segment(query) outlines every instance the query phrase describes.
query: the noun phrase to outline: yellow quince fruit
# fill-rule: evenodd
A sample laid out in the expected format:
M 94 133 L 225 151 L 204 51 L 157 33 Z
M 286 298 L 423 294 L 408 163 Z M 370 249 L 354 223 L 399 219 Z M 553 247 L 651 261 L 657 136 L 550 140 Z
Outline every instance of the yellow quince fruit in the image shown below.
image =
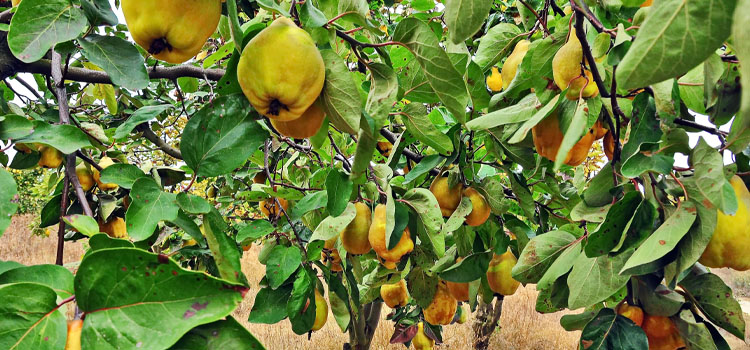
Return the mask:
M 466 216 L 465 221 L 468 226 L 479 226 L 486 222 L 490 215 L 490 209 L 489 204 L 483 195 L 479 193 L 476 189 L 470 187 L 463 190 L 463 196 L 469 198 L 472 203 L 472 211 Z
M 392 308 L 401 307 L 406 305 L 409 300 L 409 296 L 407 287 L 405 282 L 403 279 L 398 282 L 394 284 L 383 284 L 380 288 L 380 295 L 383 300 L 388 307 Z
M 489 266 L 486 274 L 490 288 L 494 292 L 506 296 L 514 294 L 521 283 L 512 278 L 511 271 L 517 262 L 517 260 L 510 250 L 500 255 L 494 254 Z
M 222 4 L 220 0 L 122 0 L 122 10 L 129 30 L 134 40 L 143 48 L 156 58 L 160 60 L 175 64 L 185 62 L 199 53 L 209 37 L 215 32 L 221 17 Z
M 101 182 L 101 174 L 97 169 L 93 169 L 93 176 L 100 190 L 104 191 L 115 190 L 120 186 L 114 183 L 105 183 Z M 104 169 L 116 163 L 108 156 L 103 156 L 98 165 L 103 169 Z
M 325 116 L 325 112 L 315 102 L 303 113 L 301 117 L 291 121 L 278 121 L 274 119 L 269 119 L 273 127 L 282 135 L 296 139 L 302 139 L 314 136 L 322 126 Z
M 430 190 L 437 199 L 441 212 L 444 217 L 450 217 L 452 213 L 456 210 L 461 201 L 462 196 L 463 186 L 460 182 L 451 187 L 450 186 L 448 177 L 438 176 L 431 182 Z
M 427 308 L 423 309 L 424 320 L 433 325 L 445 325 L 450 324 L 456 312 L 457 306 L 457 300 L 451 295 L 445 282 L 446 281 L 440 281 L 437 286 L 437 289 L 433 298 L 433 299 Z
M 412 340 L 412 344 L 415 350 L 432 350 L 434 346 L 435 342 L 432 338 L 428 337 L 424 331 L 424 323 L 419 321 L 418 325 L 418 329 L 416 334 Z
M 365 254 L 371 250 L 371 246 L 369 240 L 369 230 L 372 223 L 371 215 L 371 211 L 368 205 L 362 202 L 355 203 L 356 215 L 352 222 L 349 223 L 340 234 L 342 244 L 348 253 L 353 254 Z
M 486 84 L 489 89 L 493 92 L 500 92 L 503 88 L 503 81 L 502 76 L 499 71 L 497 67 L 493 66 L 491 69 L 491 73 L 486 79 Z
M 94 185 L 96 183 L 93 176 L 93 173 L 84 162 L 75 167 L 76 174 L 80 184 L 82 188 L 85 192 L 89 191 Z
M 518 66 L 521 64 L 526 53 L 528 52 L 531 42 L 527 40 L 520 40 L 515 46 L 512 52 L 503 64 L 501 72 L 503 88 L 507 89 L 516 75 Z
M 127 228 L 126 223 L 124 219 L 119 217 L 114 217 L 109 220 L 105 222 L 99 220 L 99 231 L 105 233 L 113 238 L 128 239 Z
M 255 36 L 244 49 L 238 65 L 238 81 L 244 93 L 252 105 L 260 114 L 277 121 L 291 121 L 300 117 L 318 97 L 323 87 L 325 75 L 325 67 L 322 57 L 310 35 L 295 25 L 293 21 L 285 17 L 279 17 L 268 27 Z
M 400 239 L 395 247 L 389 250 L 387 247 L 385 227 L 386 229 L 386 205 L 380 204 L 375 207 L 373 220 L 369 230 L 368 237 L 371 246 L 378 256 L 384 266 L 390 269 L 395 269 L 397 264 L 403 256 L 411 252 L 414 248 L 414 243 L 411 237 L 408 227 L 403 231 Z
M 560 146 L 564 136 L 559 125 L 559 113 L 555 111 L 531 129 L 535 147 L 538 154 L 550 160 L 555 161 Z M 598 132 L 593 126 L 573 147 L 568 153 L 563 163 L 572 166 L 576 166 L 584 162 L 588 155 Z
M 40 167 L 54 169 L 58 168 L 62 164 L 64 156 L 62 152 L 50 146 L 43 145 L 39 145 L 38 150 L 41 154 L 38 164 Z
M 591 73 L 588 69 L 584 69 L 582 74 L 583 51 L 581 43 L 575 33 L 571 32 L 567 41 L 558 51 L 555 55 L 552 62 L 553 76 L 556 85 L 562 90 L 568 89 L 566 97 L 571 100 L 578 100 L 579 96 L 585 98 L 594 97 L 600 93 Z
M 316 287 L 315 292 L 315 297 L 316 315 L 313 326 L 311 330 L 314 331 L 320 330 L 325 324 L 328 318 L 328 305 L 325 299 L 318 290 Z
M 732 215 L 725 214 L 719 210 L 717 214 L 717 221 L 712 238 L 699 260 L 700 263 L 709 267 L 718 268 L 728 267 L 736 270 L 743 271 L 750 269 L 750 235 L 747 230 L 750 225 L 750 193 L 742 180 L 739 176 L 735 175 L 730 180 L 730 184 L 734 190 L 737 200 L 738 207 L 736 212 Z

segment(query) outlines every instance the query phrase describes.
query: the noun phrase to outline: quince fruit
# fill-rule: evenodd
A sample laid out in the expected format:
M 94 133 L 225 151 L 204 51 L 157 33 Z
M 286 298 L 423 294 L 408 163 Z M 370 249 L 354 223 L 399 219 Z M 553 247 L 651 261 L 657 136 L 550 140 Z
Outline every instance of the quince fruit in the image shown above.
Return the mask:
M 499 71 L 497 67 L 493 66 L 491 69 L 491 73 L 486 79 L 486 84 L 489 89 L 493 92 L 500 92 L 503 88 L 503 83 L 502 76 Z
M 457 300 L 451 295 L 445 282 L 446 281 L 440 281 L 437 286 L 437 289 L 433 298 L 433 299 L 427 308 L 423 309 L 424 320 L 433 325 L 445 325 L 450 324 L 456 312 L 457 306 Z
M 67 336 L 65 345 L 64 350 L 81 350 L 81 336 L 83 324 L 83 320 L 79 319 L 68 321 L 67 326 Z
M 460 315 L 457 321 L 458 324 L 464 324 L 468 320 L 468 316 L 470 311 L 466 310 L 466 309 L 463 304 L 462 306 L 458 308 L 458 312 L 460 312 Z
M 185 62 L 199 53 L 209 37 L 215 32 L 221 17 L 222 4 L 220 0 L 158 0 L 122 0 L 122 9 L 130 34 L 137 43 L 157 59 L 175 64 Z
M 559 114 L 555 111 L 532 129 L 533 140 L 537 153 L 542 156 L 553 161 L 556 157 L 564 136 L 559 125 Z M 568 153 L 563 163 L 572 166 L 576 166 L 582 163 L 586 158 L 596 138 L 596 132 L 593 127 L 578 141 Z
M 103 220 L 99 220 L 99 231 L 105 233 L 112 238 L 127 239 L 128 237 L 126 223 L 124 219 L 119 217 L 114 217 L 104 223 Z
M 583 60 L 583 53 L 581 44 L 575 33 L 570 33 L 568 41 L 561 47 L 555 55 L 552 62 L 553 76 L 556 85 L 562 90 L 568 89 L 566 97 L 571 100 L 578 100 L 579 96 L 584 98 L 595 97 L 599 92 L 596 84 L 590 71 L 586 69 L 582 72 L 581 64 Z
M 463 191 L 463 196 L 467 197 L 471 200 L 472 204 L 472 211 L 466 217 L 465 221 L 467 225 L 472 226 L 479 226 L 486 222 L 490 215 L 490 208 L 488 203 L 484 196 L 475 189 L 470 187 Z
M 408 227 L 403 231 L 400 239 L 395 247 L 389 250 L 387 247 L 385 227 L 386 229 L 386 205 L 380 204 L 375 207 L 373 220 L 369 230 L 368 237 L 371 246 L 378 256 L 384 266 L 389 269 L 395 269 L 397 264 L 403 256 L 411 252 L 414 248 L 414 243 L 411 237 Z
M 617 307 L 616 312 L 621 315 L 630 319 L 639 327 L 643 325 L 644 317 L 644 312 L 640 307 L 636 306 L 631 306 L 627 303 L 623 303 Z
M 85 192 L 89 191 L 96 183 L 93 176 L 93 173 L 84 162 L 75 167 L 76 174 L 80 184 L 82 188 Z
M 407 287 L 405 282 L 403 279 L 398 282 L 394 284 L 383 284 L 380 288 L 380 295 L 383 300 L 387 306 L 393 309 L 404 306 L 408 303 L 409 299 L 409 295 Z
M 450 293 L 456 300 L 461 302 L 469 300 L 469 287 L 468 283 L 464 283 L 447 281 L 446 282 L 447 287 Z M 460 257 L 456 259 L 456 263 L 460 262 L 464 259 Z
M 331 250 L 329 257 L 331 263 L 330 270 L 334 272 L 342 271 L 341 258 L 339 253 L 335 246 L 338 236 L 336 236 L 324 242 L 324 248 Z
M 416 334 L 412 340 L 412 344 L 415 350 L 432 350 L 434 346 L 435 342 L 432 338 L 428 337 L 424 331 L 424 323 L 419 321 L 418 325 L 418 329 Z
M 603 143 L 604 152 L 608 159 L 611 160 L 614 158 L 614 154 L 615 146 L 614 137 L 612 133 L 613 132 L 607 132 L 607 133 L 604 138 Z
M 291 121 L 278 121 L 273 119 L 269 119 L 273 127 L 282 135 L 296 139 L 302 139 L 312 137 L 318 132 L 322 125 L 325 117 L 325 112 L 315 102 L 303 113 L 301 117 Z
M 41 154 L 38 164 L 40 167 L 54 169 L 58 168 L 62 164 L 64 156 L 62 152 L 50 146 L 40 145 L 38 148 L 38 150 Z
M 700 263 L 706 266 L 716 268 L 728 267 L 736 270 L 743 271 L 750 269 L 750 234 L 746 231 L 750 225 L 750 193 L 742 180 L 739 176 L 735 175 L 730 180 L 730 184 L 734 190 L 737 200 L 738 207 L 734 215 L 729 215 L 725 214 L 719 210 L 717 214 L 717 223 L 712 237 L 708 245 L 699 260 Z
M 244 93 L 254 108 L 261 114 L 273 120 L 287 122 L 299 118 L 313 103 L 319 95 L 323 87 L 325 75 L 325 66 L 323 60 L 310 35 L 295 25 L 293 21 L 285 17 L 279 17 L 268 27 L 255 36 L 243 50 L 238 66 L 238 81 Z
M 286 199 L 273 197 L 268 200 L 260 201 L 259 205 L 261 212 L 268 218 L 279 218 L 283 217 L 288 210 L 289 204 Z M 283 210 L 280 209 L 283 208 Z
M 253 179 L 253 183 L 259 184 L 263 184 L 266 183 L 267 179 L 267 175 L 266 175 L 265 171 L 261 171 L 255 175 Z
M 325 299 L 316 287 L 315 292 L 315 299 L 316 315 L 313 326 L 311 330 L 314 331 L 320 330 L 325 324 L 328 318 L 328 305 Z
M 115 190 L 119 187 L 117 184 L 111 183 L 104 183 L 100 181 L 101 176 L 99 171 L 97 169 L 93 169 L 93 176 L 100 190 L 104 191 Z M 116 163 L 109 157 L 105 156 L 100 160 L 98 165 L 103 169 L 104 169 Z
M 462 196 L 463 185 L 459 183 L 450 188 L 448 177 L 437 176 L 430 185 L 430 190 L 435 196 L 440 207 L 441 212 L 444 217 L 450 217 L 460 203 Z
M 500 255 L 494 254 L 492 260 L 490 261 L 486 276 L 491 290 L 496 293 L 506 296 L 513 295 L 519 287 L 520 283 L 512 278 L 511 272 L 513 267 L 517 264 L 517 259 L 510 250 Z
M 32 153 L 32 148 L 37 149 L 35 148 L 39 148 L 34 144 L 33 143 L 30 147 L 29 144 L 20 143 L 16 143 L 14 146 L 14 147 L 17 151 L 22 152 L 28 154 Z
M 646 315 L 643 321 L 642 328 L 648 337 L 649 350 L 675 350 L 684 348 L 686 345 L 684 341 L 678 332 L 674 323 L 669 317 Z
M 501 74 L 502 79 L 503 89 L 507 89 L 516 75 L 518 66 L 521 64 L 526 53 L 528 52 L 531 42 L 527 40 L 521 40 L 515 45 L 514 49 L 504 63 L 502 67 Z
M 369 240 L 369 231 L 372 223 L 370 207 L 361 201 L 354 204 L 356 209 L 356 215 L 352 222 L 349 223 L 340 234 L 342 244 L 348 253 L 355 254 L 365 254 L 371 250 L 371 246 Z
M 377 142 L 376 147 L 380 154 L 384 157 L 389 157 L 393 148 L 393 144 L 389 142 L 385 141 L 380 141 L 382 142 Z

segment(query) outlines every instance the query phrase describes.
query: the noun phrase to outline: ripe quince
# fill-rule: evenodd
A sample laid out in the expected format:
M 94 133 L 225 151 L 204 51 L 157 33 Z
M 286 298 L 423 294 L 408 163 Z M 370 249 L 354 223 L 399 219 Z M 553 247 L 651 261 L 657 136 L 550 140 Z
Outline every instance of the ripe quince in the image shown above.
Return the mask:
M 469 284 L 465 283 L 446 281 L 447 288 L 452 296 L 458 301 L 469 301 Z M 456 263 L 460 262 L 464 259 L 460 257 L 456 259 Z
M 644 317 L 644 312 L 640 307 L 636 306 L 631 306 L 627 303 L 623 303 L 617 307 L 616 312 L 621 315 L 630 319 L 639 327 L 643 325 Z
M 643 321 L 642 328 L 647 335 L 649 346 L 649 350 L 675 350 L 684 348 L 686 345 L 676 328 L 674 323 L 669 317 L 660 316 L 646 315 Z
M 58 168 L 62 164 L 64 156 L 62 152 L 50 146 L 40 145 L 38 148 L 38 150 L 41 154 L 38 164 L 40 167 L 54 169 Z
M 500 255 L 494 254 L 492 260 L 491 260 L 486 274 L 490 288 L 494 292 L 506 296 L 513 295 L 521 283 L 512 278 L 511 270 L 517 264 L 517 259 L 510 250 L 509 250 Z
M 81 350 L 81 336 L 83 324 L 83 320 L 79 319 L 68 321 L 67 326 L 67 335 L 66 342 L 64 350 Z
M 323 87 L 325 75 L 325 66 L 323 60 L 310 35 L 298 27 L 287 17 L 279 17 L 268 27 L 255 36 L 244 49 L 238 65 L 238 80 L 243 91 L 253 107 L 261 114 L 275 121 L 290 121 L 300 117 L 318 97 Z
M 385 304 L 391 308 L 401 307 L 406 305 L 409 300 L 409 295 L 407 287 L 405 282 L 403 279 L 398 282 L 394 284 L 383 284 L 380 288 L 380 295 L 383 300 Z
M 719 210 L 717 214 L 717 221 L 712 238 L 699 260 L 700 263 L 709 267 L 718 268 L 728 267 L 736 270 L 743 271 L 750 269 L 750 235 L 747 230 L 750 225 L 750 193 L 742 180 L 739 176 L 735 175 L 730 180 L 730 184 L 734 190 L 737 200 L 737 211 L 732 215 L 725 214 Z
M 479 193 L 476 189 L 469 187 L 463 191 L 463 196 L 467 197 L 471 200 L 472 204 L 472 210 L 468 216 L 467 214 L 465 221 L 467 225 L 472 226 L 479 226 L 486 222 L 490 215 L 490 209 L 489 204 L 483 195 Z
M 119 217 L 114 217 L 104 223 L 102 219 L 98 220 L 100 232 L 104 232 L 109 236 L 113 238 L 128 239 L 127 228 L 126 223 L 124 219 Z
M 93 173 L 84 162 L 75 167 L 76 174 L 80 184 L 83 190 L 87 192 L 93 187 L 96 182 L 93 176 Z
M 500 92 L 503 88 L 503 81 L 502 76 L 499 71 L 497 67 L 493 66 L 491 69 L 491 73 L 486 79 L 486 84 L 489 89 L 493 92 Z
M 311 330 L 314 331 L 320 330 L 325 324 L 328 318 L 328 305 L 325 299 L 318 290 L 316 287 L 315 292 L 315 297 L 316 315 L 315 320 L 313 326 Z
M 442 215 L 445 217 L 450 217 L 460 203 L 462 196 L 463 185 L 459 183 L 450 188 L 448 177 L 438 176 L 431 182 L 430 190 L 435 196 L 440 207 Z
M 324 248 L 331 250 L 329 259 L 331 263 L 330 270 L 334 272 L 342 271 L 341 260 L 340 255 L 338 251 L 335 247 L 336 241 L 338 240 L 338 236 L 336 236 L 324 242 Z M 325 256 L 324 259 L 325 261 Z
M 590 71 L 586 69 L 582 72 L 583 53 L 581 44 L 575 33 L 571 32 L 567 42 L 558 51 L 555 55 L 552 62 L 553 76 L 556 85 L 562 90 L 568 89 L 566 97 L 571 100 L 578 100 L 580 96 L 586 98 L 598 95 L 598 88 Z
M 412 344 L 415 350 L 432 350 L 434 346 L 435 342 L 432 338 L 428 337 L 424 331 L 424 323 L 419 321 L 418 325 L 418 329 L 416 334 L 412 340 Z
M 259 205 L 261 212 L 268 218 L 279 218 L 283 217 L 288 210 L 289 204 L 286 199 L 273 197 L 271 198 L 260 202 Z M 279 209 L 283 207 L 283 210 Z
M 521 64 L 526 53 L 528 52 L 531 42 L 527 40 L 520 40 L 515 46 L 513 52 L 509 56 L 504 63 L 502 67 L 501 73 L 503 88 L 507 89 L 516 75 L 518 66 Z
M 433 299 L 427 308 L 423 309 L 424 320 L 433 325 L 445 325 L 450 324 L 456 312 L 457 306 L 457 300 L 453 297 L 449 291 L 445 281 L 440 281 L 437 286 L 437 289 L 433 298 Z
M 369 231 L 372 223 L 370 207 L 361 201 L 354 204 L 356 209 L 356 215 L 352 222 L 349 223 L 340 234 L 342 244 L 348 253 L 355 254 L 365 254 L 371 250 L 371 246 L 369 240 Z
M 385 141 L 380 141 L 382 142 L 377 142 L 376 147 L 380 154 L 384 157 L 389 157 L 393 148 L 393 144 L 389 142 Z
M 296 139 L 302 139 L 311 137 L 315 135 L 321 127 L 325 118 L 325 112 L 314 102 L 302 115 L 302 116 L 294 120 L 285 122 L 272 119 L 269 119 L 273 127 L 282 135 Z
M 175 64 L 185 62 L 199 53 L 209 37 L 215 32 L 221 17 L 222 4 L 220 0 L 161 0 L 157 1 L 149 0 L 122 0 L 122 10 L 129 30 L 134 40 L 143 48 L 156 58 L 160 60 Z
M 400 239 L 395 247 L 389 250 L 387 249 L 386 234 L 385 230 L 386 226 L 386 205 L 380 204 L 375 207 L 373 220 L 368 234 L 368 238 L 371 246 L 378 256 L 385 267 L 391 269 L 395 269 L 397 264 L 403 256 L 411 252 L 414 247 L 414 243 L 411 237 L 408 227 L 403 231 Z
M 532 132 L 535 147 L 538 154 L 553 161 L 556 157 L 564 136 L 559 125 L 559 114 L 555 110 L 552 114 L 533 127 Z M 576 166 L 582 163 L 586 158 L 596 137 L 596 132 L 593 127 L 580 139 L 568 153 L 564 161 L 565 165 Z
M 460 315 L 457 321 L 458 324 L 464 324 L 468 320 L 468 316 L 470 312 L 470 311 L 465 308 L 465 304 L 463 305 L 462 305 L 458 308 L 458 312 L 460 312 Z
M 104 191 L 115 190 L 120 186 L 114 183 L 104 183 L 100 181 L 101 176 L 99 171 L 97 169 L 93 169 L 93 176 L 100 190 Z M 99 162 L 99 166 L 104 169 L 116 163 L 108 156 L 104 156 Z

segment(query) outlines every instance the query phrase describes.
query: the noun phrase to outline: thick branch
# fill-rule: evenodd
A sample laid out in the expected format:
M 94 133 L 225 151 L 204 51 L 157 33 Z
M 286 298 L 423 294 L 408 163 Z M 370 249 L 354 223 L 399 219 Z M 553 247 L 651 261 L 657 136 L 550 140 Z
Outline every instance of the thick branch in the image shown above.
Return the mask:
M 180 150 L 174 148 L 168 144 L 156 135 L 150 128 L 146 122 L 137 126 L 136 130 L 142 133 L 145 138 L 150 141 L 166 154 L 172 157 L 182 160 L 183 158 Z
M 591 49 L 588 43 L 584 29 L 584 21 L 583 14 L 584 13 L 577 9 L 575 11 L 575 34 L 579 40 L 582 46 L 584 56 L 592 73 L 595 82 L 602 97 L 609 97 L 609 93 L 608 90 L 604 84 L 595 62 Z

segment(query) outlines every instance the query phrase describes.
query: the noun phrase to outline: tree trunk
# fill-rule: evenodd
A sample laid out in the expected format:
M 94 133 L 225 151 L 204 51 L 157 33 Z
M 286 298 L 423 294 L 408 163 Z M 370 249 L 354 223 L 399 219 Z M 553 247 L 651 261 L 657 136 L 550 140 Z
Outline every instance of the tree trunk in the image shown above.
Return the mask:
M 484 350 L 488 349 L 491 336 L 494 331 L 497 327 L 502 312 L 503 296 L 498 296 L 493 306 L 492 301 L 488 304 L 482 300 L 477 307 L 477 314 L 473 325 L 474 335 L 474 342 L 473 347 L 477 350 Z
M 369 350 L 370 348 L 372 339 L 379 323 L 382 307 L 382 302 L 378 301 L 363 305 L 357 315 L 353 315 L 348 333 L 349 333 L 350 342 L 343 345 L 343 350 Z

